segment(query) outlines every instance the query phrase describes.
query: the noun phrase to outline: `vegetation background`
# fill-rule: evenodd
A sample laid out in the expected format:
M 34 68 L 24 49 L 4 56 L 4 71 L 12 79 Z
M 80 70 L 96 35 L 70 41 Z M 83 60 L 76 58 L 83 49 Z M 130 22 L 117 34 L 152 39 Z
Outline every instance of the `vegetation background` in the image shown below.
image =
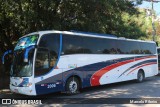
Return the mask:
M 135 0 L 133 3 L 133 0 L 0 0 L 0 58 L 2 58 L 3 53 L 7 50 L 13 50 L 16 43 L 19 38 L 24 35 L 32 32 L 44 30 L 65 30 L 69 31 L 72 30 L 89 32 L 104 33 L 111 34 L 115 35 L 119 37 L 124 37 L 132 39 L 152 40 L 152 31 L 151 16 L 147 15 L 145 10 L 136 8 L 137 5 L 141 4 L 142 0 Z M 10 58 L 7 56 L 5 60 L 5 74 L 9 75 Z M 156 36 L 158 41 L 160 41 L 159 34 L 160 36 L 160 23 L 155 22 L 156 26 Z M 2 70 L 2 62 L 0 59 L 0 71 Z M 4 75 L 0 72 L 0 77 Z

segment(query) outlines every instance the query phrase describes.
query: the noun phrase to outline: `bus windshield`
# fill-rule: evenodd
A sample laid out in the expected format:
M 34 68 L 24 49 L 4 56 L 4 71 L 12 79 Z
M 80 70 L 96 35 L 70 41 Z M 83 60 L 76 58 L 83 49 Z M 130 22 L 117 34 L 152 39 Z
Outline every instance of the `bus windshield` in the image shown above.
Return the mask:
M 14 50 L 13 61 L 11 68 L 11 76 L 16 77 L 28 77 L 32 76 L 33 61 L 34 49 L 34 48 L 29 50 L 28 52 L 28 49 L 34 45 L 36 45 L 38 39 L 38 35 L 29 35 L 31 36 L 27 36 L 20 39 L 17 44 Z M 25 57 L 26 55 L 27 53 L 27 61 L 25 61 L 26 57 Z
M 32 76 L 32 71 L 33 59 L 34 49 L 30 50 L 30 52 L 28 54 L 28 62 L 24 62 L 24 54 L 25 50 L 23 49 L 24 50 L 19 50 L 14 52 L 13 65 L 12 63 L 11 72 L 11 76 L 16 77 L 28 77 Z

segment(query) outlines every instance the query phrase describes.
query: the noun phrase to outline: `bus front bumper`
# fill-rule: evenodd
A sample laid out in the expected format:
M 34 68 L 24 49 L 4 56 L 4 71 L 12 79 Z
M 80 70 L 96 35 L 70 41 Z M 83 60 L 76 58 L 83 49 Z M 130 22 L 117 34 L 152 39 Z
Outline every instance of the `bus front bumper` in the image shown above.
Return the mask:
M 10 84 L 10 88 L 11 92 L 18 93 L 19 94 L 30 95 L 33 96 L 31 95 L 35 96 L 36 94 L 35 87 L 31 86 L 27 87 L 17 87 Z

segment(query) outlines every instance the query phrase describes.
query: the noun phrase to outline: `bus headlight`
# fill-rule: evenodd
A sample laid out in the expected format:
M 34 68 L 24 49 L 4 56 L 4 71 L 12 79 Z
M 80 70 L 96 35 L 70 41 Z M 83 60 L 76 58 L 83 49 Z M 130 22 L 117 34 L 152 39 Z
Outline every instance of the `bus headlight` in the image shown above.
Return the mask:
M 24 87 L 28 87 L 32 85 L 32 83 L 28 83 L 21 85 Z

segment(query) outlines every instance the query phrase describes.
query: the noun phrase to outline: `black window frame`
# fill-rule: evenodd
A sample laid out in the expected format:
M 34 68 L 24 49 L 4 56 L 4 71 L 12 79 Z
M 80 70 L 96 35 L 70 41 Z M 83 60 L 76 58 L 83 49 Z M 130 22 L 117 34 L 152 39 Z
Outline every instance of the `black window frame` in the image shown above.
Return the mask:
M 107 38 L 95 37 L 84 36 L 76 35 L 64 34 L 63 37 L 63 42 L 62 55 L 71 54 L 123 54 L 121 55 L 126 54 L 130 54 L 134 55 L 141 54 L 153 54 L 157 53 L 153 50 L 155 49 L 149 49 L 152 50 L 151 53 L 143 53 L 144 49 L 146 49 L 141 45 L 147 44 L 151 47 L 155 48 L 155 45 L 154 47 L 150 45 L 154 45 L 154 43 L 145 42 L 141 41 L 128 40 L 122 39 Z M 80 40 L 82 44 L 83 52 L 75 52 L 65 53 L 64 48 L 66 44 L 64 43 L 65 39 L 64 37 L 67 37 L 72 39 L 75 38 L 81 38 L 81 40 Z M 102 52 L 102 47 L 99 47 L 99 50 L 98 48 L 97 52 L 94 50 L 92 50 L 92 47 L 96 48 L 96 46 L 98 47 L 99 46 L 103 46 L 102 43 L 105 45 L 106 45 L 106 49 L 111 48 L 113 48 L 113 50 L 105 50 L 105 52 Z M 87 47 L 90 41 L 91 39 L 91 42 L 95 41 L 99 41 L 98 42 L 90 43 L 94 46 L 91 47 L 91 45 L 89 48 Z M 84 52 L 85 49 L 87 49 L 91 51 L 92 52 Z M 110 46 L 112 47 L 107 47 L 109 43 L 113 43 Z M 114 42 L 109 42 L 108 44 L 108 41 L 112 41 Z M 121 49 L 117 48 L 120 46 Z M 94 44 L 98 43 L 98 45 L 97 45 Z M 77 42 L 79 42 L 78 39 Z M 103 42 L 100 41 L 102 40 Z M 101 52 L 98 51 L 100 50 Z M 123 43 L 120 43 L 121 42 Z

